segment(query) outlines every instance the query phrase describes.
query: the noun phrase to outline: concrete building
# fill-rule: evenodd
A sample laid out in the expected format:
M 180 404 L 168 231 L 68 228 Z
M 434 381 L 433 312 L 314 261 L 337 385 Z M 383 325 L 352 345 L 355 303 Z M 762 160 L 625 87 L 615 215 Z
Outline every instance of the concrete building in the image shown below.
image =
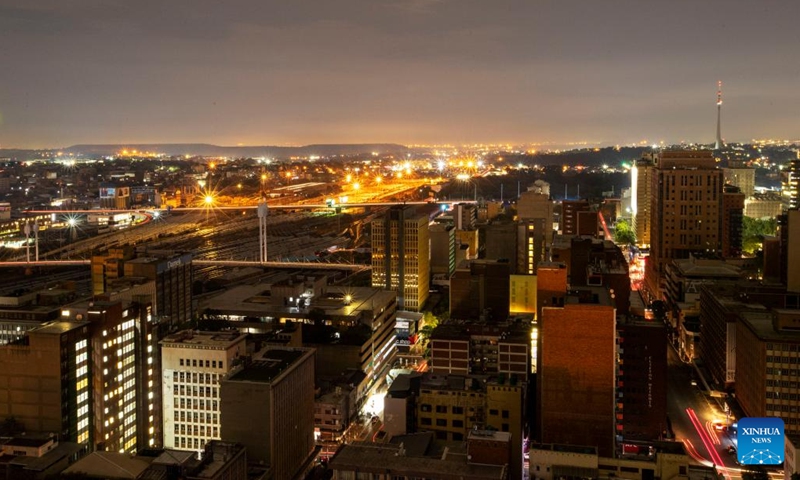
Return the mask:
M 460 203 L 453 206 L 453 213 L 454 225 L 457 230 L 467 231 L 471 231 L 476 229 L 478 217 L 478 207 L 476 204 L 466 203 Z
M 170 479 L 174 475 L 181 479 L 190 480 L 248 480 L 252 478 L 249 474 L 252 469 L 248 467 L 246 449 L 240 444 L 213 440 L 207 443 L 200 450 L 193 452 L 174 450 L 164 450 L 162 454 L 154 459 L 150 459 L 152 462 L 142 474 L 142 479 Z
M 560 478 L 595 478 L 606 479 L 617 478 L 627 480 L 647 480 L 655 478 L 682 480 L 701 480 L 705 478 L 713 478 L 717 473 L 713 467 L 695 466 L 695 462 L 686 454 L 680 442 L 649 442 L 636 445 L 641 454 L 606 457 L 599 455 L 595 447 L 560 444 L 544 444 L 536 445 L 530 449 L 530 467 L 531 477 L 543 480 L 556 480 Z
M 726 185 L 723 192 L 722 215 L 722 244 L 721 255 L 725 258 L 738 258 L 742 256 L 743 230 L 743 215 L 745 204 L 745 195 L 736 187 Z
M 721 170 L 716 167 L 716 162 L 711 151 L 665 151 L 659 155 L 652 180 L 653 199 L 650 256 L 646 265 L 645 279 L 648 290 L 653 297 L 660 300 L 663 296 L 666 266 L 671 260 L 688 258 L 691 253 L 702 252 L 720 254 L 722 249 L 723 189 L 724 183 Z
M 680 353 L 685 359 L 690 360 L 702 356 L 702 352 L 698 349 L 701 328 L 700 309 L 700 297 L 703 285 L 737 282 L 742 276 L 740 269 L 736 266 L 716 256 L 699 254 L 691 255 L 688 259 L 674 260 L 667 266 L 664 297 L 668 313 L 668 320 L 672 329 L 673 338 L 677 340 Z
M 52 434 L 45 435 L 23 435 L 12 437 L 0 438 L 0 478 L 11 480 L 48 480 L 52 478 L 58 478 L 59 474 L 86 453 L 86 445 L 82 445 L 71 442 L 59 441 L 58 437 Z
M 509 267 L 507 263 L 489 260 L 462 261 L 451 278 L 450 287 L 450 314 L 452 318 L 476 320 L 480 318 L 490 321 L 502 321 L 508 317 L 509 309 Z
M 431 272 L 434 276 L 438 275 L 442 275 L 448 280 L 455 270 L 456 244 L 455 227 L 451 225 L 441 224 L 434 224 L 429 227 L 430 241 L 430 264 Z
M 25 336 L 26 332 L 49 322 L 59 320 L 61 313 L 61 305 L 75 299 L 76 293 L 75 289 L 64 286 L 67 288 L 55 288 L 20 292 L 18 288 L 4 292 L 0 297 L 0 346 L 20 340 Z
M 596 445 L 603 456 L 613 456 L 616 430 L 616 377 L 616 313 L 607 291 L 600 287 L 585 287 L 567 293 L 562 306 L 548 306 L 543 308 L 539 323 L 537 391 L 539 396 L 539 433 L 535 436 L 544 442 L 577 445 Z
M 636 235 L 637 243 L 641 248 L 649 248 L 651 241 L 651 230 L 653 199 L 653 178 L 655 170 L 654 156 L 646 154 L 642 159 L 636 161 L 631 169 L 631 193 L 632 227 Z
M 554 206 L 549 196 L 549 184 L 546 190 L 536 184 L 521 194 L 517 202 L 518 215 L 517 240 L 517 269 L 515 273 L 535 274 L 538 263 L 548 258 L 549 247 L 552 243 L 554 232 Z
M 247 450 L 248 459 L 253 462 L 262 462 L 270 467 L 271 479 L 293 479 L 302 474 L 306 464 L 311 461 L 315 447 L 314 436 L 314 349 L 288 349 L 272 347 L 258 354 L 252 362 L 238 367 L 221 384 L 222 438 L 242 444 Z
M 781 173 L 782 177 L 781 191 L 784 202 L 790 210 L 800 208 L 800 153 L 798 153 L 798 159 L 788 162 L 784 167 Z
M 516 314 L 536 314 L 537 298 L 537 276 L 533 275 L 509 275 L 509 313 L 513 315 Z
M 120 281 L 124 277 L 130 280 L 139 279 L 143 283 L 148 280 L 155 282 L 154 289 L 153 315 L 164 331 L 168 331 L 193 319 L 192 303 L 193 299 L 192 294 L 193 275 L 191 262 L 192 254 L 156 251 L 138 255 L 130 248 L 111 249 L 103 255 L 92 256 L 92 279 L 94 295 L 101 295 L 115 290 L 114 284 Z
M 483 244 L 484 252 L 484 258 L 488 260 L 494 260 L 507 261 L 509 265 L 510 274 L 524 272 L 528 270 L 521 270 L 517 263 L 518 250 L 517 246 L 518 240 L 518 226 L 516 222 L 501 222 L 497 221 L 482 227 L 484 240 Z
M 91 362 L 94 428 L 94 447 L 99 450 L 128 452 L 133 453 L 144 448 L 160 448 L 162 439 L 161 373 L 158 341 L 160 332 L 152 313 L 153 309 L 150 295 L 134 296 L 134 301 L 110 301 L 102 300 L 77 302 L 62 308 L 62 316 L 64 320 L 76 321 L 89 320 L 91 324 L 90 358 Z
M 510 478 L 521 478 L 522 468 L 522 443 L 525 414 L 524 410 L 526 385 L 525 381 L 519 381 L 517 377 L 440 375 L 432 373 L 426 373 L 421 377 L 419 395 L 416 399 L 416 430 L 433 432 L 436 439 L 450 441 L 464 441 L 470 439 L 470 432 L 488 427 L 510 435 L 510 460 L 508 464 Z
M 795 209 L 787 211 L 786 216 L 785 228 L 786 232 L 785 253 L 786 262 L 783 264 L 786 268 L 786 281 L 787 289 L 791 292 L 800 292 L 800 268 L 795 267 L 800 264 L 800 210 Z
M 131 207 L 130 186 L 123 186 L 111 183 L 101 183 L 99 191 L 100 207 L 104 209 L 128 209 Z
M 617 373 L 617 433 L 625 440 L 658 440 L 667 429 L 667 338 L 665 325 L 661 321 L 647 320 L 641 317 L 625 316 L 617 324 L 617 330 L 619 363 Z
M 562 203 L 562 209 L 560 226 L 562 235 L 581 235 L 579 225 L 579 212 L 587 212 L 591 209 L 587 200 L 564 200 Z M 597 231 L 595 219 L 595 226 L 589 234 L 591 235 L 595 235 Z M 584 231 L 586 228 L 584 225 Z
M 426 446 L 419 449 L 422 453 L 413 453 L 404 443 L 396 444 L 376 444 L 363 442 L 343 446 L 329 464 L 329 468 L 333 470 L 333 480 L 350 480 L 356 478 L 366 480 L 380 480 L 386 478 L 416 478 L 434 480 L 506 480 L 511 478 L 505 465 L 481 464 L 472 461 L 462 443 L 449 443 L 441 450 Z
M 453 322 L 437 327 L 431 336 L 431 371 L 437 373 L 503 375 L 525 381 L 531 370 L 531 322 L 520 319 L 519 322 L 497 324 L 467 323 L 458 324 Z
M 771 416 L 783 418 L 786 435 L 797 435 L 800 431 L 800 413 L 797 408 L 798 385 L 795 380 L 799 372 L 797 366 L 800 355 L 800 310 L 774 309 L 770 311 L 765 310 L 761 312 L 741 312 L 736 331 L 736 370 L 735 393 L 740 406 L 748 417 L 764 417 Z
M 428 216 L 416 213 L 413 207 L 392 207 L 385 216 L 376 218 L 372 223 L 372 286 L 398 292 L 398 303 L 401 309 L 419 311 L 427 299 L 429 292 L 430 268 Z
M 746 197 L 752 197 L 755 191 L 755 168 L 732 168 L 723 168 L 723 175 L 725 183 L 739 188 Z
M 251 333 L 274 331 L 292 325 L 301 327 L 304 345 L 316 348 L 317 374 L 336 376 L 349 369 L 356 369 L 365 372 L 369 386 L 384 379 L 397 354 L 397 335 L 398 309 L 396 293 L 378 288 L 329 286 L 326 276 L 288 275 L 279 280 L 233 287 L 205 301 L 203 307 L 215 312 L 221 318 L 235 322 L 242 322 L 247 319 L 258 319 L 258 321 L 245 324 Z M 327 327 L 333 327 L 337 335 L 332 335 Z
M 245 335 L 236 332 L 221 333 L 181 331 L 166 337 L 160 342 L 163 389 L 163 446 L 169 449 L 199 451 L 211 440 L 220 440 L 220 402 L 219 383 L 246 354 Z
M 20 341 L 0 347 L 0 419 L 12 417 L 24 426 L 27 433 L 57 433 L 62 441 L 74 442 L 88 447 L 94 438 L 90 412 L 92 408 L 92 388 L 90 364 L 90 325 L 88 321 L 72 322 L 50 322 L 29 331 Z
M 744 215 L 751 218 L 762 219 L 776 218 L 782 213 L 784 204 L 780 194 L 776 192 L 766 192 L 764 193 L 756 193 L 745 199 Z

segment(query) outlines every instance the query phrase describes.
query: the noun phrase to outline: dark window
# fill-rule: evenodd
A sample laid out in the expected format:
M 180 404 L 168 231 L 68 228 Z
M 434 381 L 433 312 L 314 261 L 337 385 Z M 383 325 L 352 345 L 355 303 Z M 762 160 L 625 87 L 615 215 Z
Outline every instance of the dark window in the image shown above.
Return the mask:
M 432 423 L 432 422 L 431 418 L 425 417 L 420 417 L 420 423 L 423 425 L 431 425 Z
M 447 426 L 447 422 L 446 419 L 437 419 L 436 421 L 436 425 L 440 427 L 445 427 Z
M 436 412 L 439 413 L 447 413 L 447 406 L 443 405 L 437 405 L 436 408 Z
M 463 407 L 455 406 L 453 408 L 453 413 L 456 414 L 462 414 L 464 413 L 464 409 Z
M 498 410 L 496 409 L 490 409 L 489 413 L 492 415 L 497 416 L 498 414 Z
M 509 418 L 509 411 L 507 410 L 502 410 L 502 418 L 506 419 Z
M 463 421 L 461 420 L 453 420 L 452 422 L 452 426 L 458 428 L 462 428 L 463 426 Z

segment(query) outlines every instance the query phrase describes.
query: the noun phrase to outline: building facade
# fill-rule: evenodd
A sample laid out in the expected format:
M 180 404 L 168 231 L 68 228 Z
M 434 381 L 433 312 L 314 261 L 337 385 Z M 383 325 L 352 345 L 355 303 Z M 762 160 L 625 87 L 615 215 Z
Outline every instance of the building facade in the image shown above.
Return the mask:
M 161 342 L 161 356 L 163 391 L 163 432 L 165 448 L 198 451 L 209 441 L 221 439 L 220 400 L 219 383 L 245 354 L 245 335 L 237 333 L 218 333 L 182 331 L 165 337 Z
M 419 311 L 427 299 L 429 293 L 430 267 L 428 217 L 416 213 L 412 207 L 396 207 L 389 210 L 385 216 L 376 218 L 372 223 L 372 286 L 398 292 L 398 302 L 402 310 Z

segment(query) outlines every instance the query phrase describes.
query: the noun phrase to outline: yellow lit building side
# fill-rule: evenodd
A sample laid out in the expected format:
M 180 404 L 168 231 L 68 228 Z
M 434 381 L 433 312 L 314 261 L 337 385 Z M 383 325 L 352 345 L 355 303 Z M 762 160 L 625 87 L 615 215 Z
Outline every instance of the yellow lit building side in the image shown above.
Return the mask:
M 509 306 L 510 313 L 535 313 L 537 301 L 537 277 L 534 275 L 510 275 Z

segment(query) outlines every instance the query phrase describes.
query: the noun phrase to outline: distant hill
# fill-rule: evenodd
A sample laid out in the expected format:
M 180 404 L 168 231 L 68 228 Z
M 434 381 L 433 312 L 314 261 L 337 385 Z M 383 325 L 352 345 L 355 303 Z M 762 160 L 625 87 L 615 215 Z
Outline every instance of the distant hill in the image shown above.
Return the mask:
M 397 144 L 319 144 L 293 147 L 271 146 L 221 146 L 209 144 L 193 144 L 96 144 L 74 145 L 63 150 L 70 153 L 80 153 L 86 155 L 110 155 L 120 152 L 125 149 L 161 153 L 172 156 L 177 155 L 215 156 L 228 157 L 266 157 L 285 158 L 297 156 L 305 157 L 315 155 L 323 156 L 342 155 L 352 155 L 376 152 L 381 153 L 404 154 L 409 151 L 407 147 Z

